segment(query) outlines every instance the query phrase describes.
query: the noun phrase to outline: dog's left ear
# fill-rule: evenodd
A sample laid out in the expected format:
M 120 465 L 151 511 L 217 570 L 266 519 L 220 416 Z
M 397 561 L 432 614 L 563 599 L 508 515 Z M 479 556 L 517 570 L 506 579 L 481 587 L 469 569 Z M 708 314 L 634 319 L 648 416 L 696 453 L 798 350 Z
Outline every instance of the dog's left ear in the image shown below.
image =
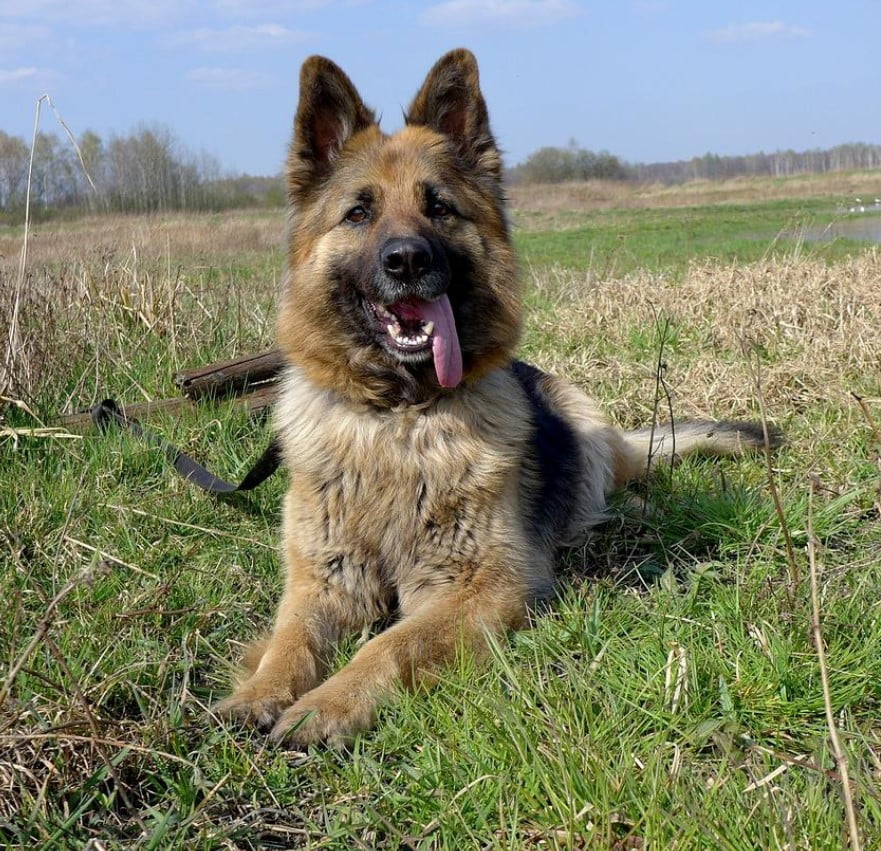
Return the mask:
M 460 155 L 469 166 L 484 169 L 497 177 L 501 177 L 501 159 L 490 128 L 487 108 L 479 86 L 478 66 L 475 57 L 469 50 L 460 48 L 446 54 L 434 65 L 406 114 L 406 124 L 428 126 L 453 140 Z

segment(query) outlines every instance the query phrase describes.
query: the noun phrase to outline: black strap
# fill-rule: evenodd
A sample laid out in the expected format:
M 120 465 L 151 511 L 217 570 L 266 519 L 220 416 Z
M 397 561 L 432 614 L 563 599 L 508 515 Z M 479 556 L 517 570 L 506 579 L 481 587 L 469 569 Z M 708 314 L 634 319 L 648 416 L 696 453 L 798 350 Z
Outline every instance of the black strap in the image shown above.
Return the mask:
M 216 476 L 180 450 L 146 428 L 137 420 L 126 416 L 123 410 L 111 399 L 106 399 L 90 409 L 92 419 L 96 426 L 104 433 L 110 425 L 116 425 L 131 432 L 136 436 L 158 447 L 172 463 L 176 470 L 186 479 L 205 491 L 212 493 L 230 493 L 252 490 L 274 473 L 281 463 L 281 448 L 278 440 L 274 439 L 237 486 Z

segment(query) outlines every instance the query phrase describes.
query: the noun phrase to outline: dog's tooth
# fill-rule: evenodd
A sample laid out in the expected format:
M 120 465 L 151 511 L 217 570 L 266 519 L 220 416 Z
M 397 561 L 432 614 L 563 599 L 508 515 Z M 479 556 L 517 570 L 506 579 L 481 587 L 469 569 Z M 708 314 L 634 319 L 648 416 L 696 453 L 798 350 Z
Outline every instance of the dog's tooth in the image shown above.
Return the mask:
M 427 321 L 423 326 L 423 333 L 427 339 L 427 336 L 431 335 L 434 329 L 434 321 Z

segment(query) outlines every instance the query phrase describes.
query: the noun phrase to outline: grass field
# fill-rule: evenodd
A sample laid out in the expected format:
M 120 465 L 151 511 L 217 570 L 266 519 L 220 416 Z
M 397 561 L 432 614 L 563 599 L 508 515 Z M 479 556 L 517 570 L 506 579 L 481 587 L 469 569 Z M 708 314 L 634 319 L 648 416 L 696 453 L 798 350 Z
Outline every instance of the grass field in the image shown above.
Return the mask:
M 843 770 L 864 849 L 881 845 L 881 437 L 869 419 L 881 425 L 881 252 L 857 243 L 806 244 L 796 237 L 805 224 L 832 219 L 849 193 L 880 194 L 877 173 L 827 183 L 691 186 L 614 196 L 604 186 L 514 192 L 516 233 L 528 289 L 529 319 L 521 353 L 583 385 L 625 427 L 656 416 L 759 417 L 758 397 L 791 441 L 772 461 L 784 522 L 775 511 L 765 459 L 689 460 L 638 489 L 649 510 L 624 509 L 587 547 L 561 560 L 562 598 L 532 629 L 514 636 L 478 671 L 464 659 L 432 693 L 404 697 L 350 753 L 278 751 L 258 735 L 223 727 L 211 717 L 209 705 L 227 690 L 240 642 L 268 627 L 281 585 L 275 543 L 283 475 L 243 499 L 213 500 L 181 481 L 158 453 L 125 435 L 45 433 L 54 416 L 110 396 L 130 402 L 172 395 L 174 370 L 271 345 L 274 299 L 282 271 L 282 213 L 88 220 L 40 227 L 32 235 L 12 377 L 0 419 L 0 574 L 6 613 L 0 643 L 0 845 L 27 848 L 724 848 L 840 848 L 848 842 Z M 235 478 L 265 446 L 266 427 L 227 406 L 207 404 L 179 419 L 156 417 L 151 425 L 221 474 Z M 0 230 L 0 330 L 11 321 L 22 232 Z M 814 541 L 817 599 L 828 668 L 822 677 L 813 630 L 808 542 Z M 834 759 L 823 693 L 825 678 L 846 767 Z

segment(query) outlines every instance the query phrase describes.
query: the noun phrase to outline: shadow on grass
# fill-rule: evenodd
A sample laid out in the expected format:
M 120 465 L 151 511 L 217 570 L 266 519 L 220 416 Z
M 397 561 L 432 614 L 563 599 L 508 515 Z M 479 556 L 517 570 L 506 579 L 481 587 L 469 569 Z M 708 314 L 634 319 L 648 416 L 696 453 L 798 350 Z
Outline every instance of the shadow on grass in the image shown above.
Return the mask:
M 689 460 L 674 472 L 668 467 L 656 469 L 647 481 L 636 483 L 610 500 L 608 521 L 596 529 L 584 546 L 563 551 L 559 561 L 558 574 L 562 582 L 577 585 L 586 581 L 606 578 L 623 587 L 646 588 L 669 576 L 674 581 L 687 581 L 693 570 L 703 570 L 748 547 L 771 526 L 777 527 L 771 500 L 762 488 L 731 480 L 726 473 L 732 461 L 713 458 L 696 458 Z M 724 569 L 715 572 L 724 581 Z

